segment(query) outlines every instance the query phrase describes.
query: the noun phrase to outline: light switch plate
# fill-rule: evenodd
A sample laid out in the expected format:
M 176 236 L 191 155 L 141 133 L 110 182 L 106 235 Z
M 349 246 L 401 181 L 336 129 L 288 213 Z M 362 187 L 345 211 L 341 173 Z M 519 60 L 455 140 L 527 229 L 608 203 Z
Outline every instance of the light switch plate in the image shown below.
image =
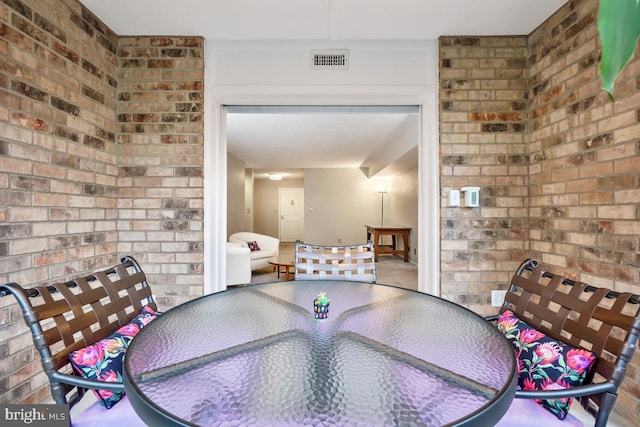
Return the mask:
M 449 199 L 449 206 L 452 207 L 459 207 L 460 205 L 460 191 L 458 190 L 450 190 Z

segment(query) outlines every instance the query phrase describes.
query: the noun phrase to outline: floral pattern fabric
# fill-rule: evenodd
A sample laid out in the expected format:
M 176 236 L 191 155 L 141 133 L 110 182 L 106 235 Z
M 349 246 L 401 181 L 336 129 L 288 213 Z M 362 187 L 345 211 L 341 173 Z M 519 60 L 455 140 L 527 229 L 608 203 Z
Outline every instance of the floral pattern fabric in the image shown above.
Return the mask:
M 156 318 L 158 314 L 151 308 L 145 305 L 138 316 L 106 338 L 95 343 L 95 344 L 73 352 L 69 354 L 70 361 L 75 371 L 85 378 L 109 382 L 122 382 L 123 363 L 126 350 L 132 340 L 143 327 Z M 108 409 L 114 406 L 124 396 L 124 392 L 113 392 L 106 390 L 92 390 L 102 405 Z
M 251 251 L 259 251 L 260 249 L 259 244 L 258 246 L 257 241 L 249 241 L 251 242 L 247 242 L 247 244 Z
M 513 312 L 507 310 L 498 318 L 497 327 L 513 345 L 518 365 L 518 386 L 524 390 L 545 390 L 566 389 L 581 385 L 593 366 L 596 359 L 595 354 L 587 350 L 573 347 L 548 337 L 519 319 Z M 572 399 L 567 397 L 562 399 L 535 400 L 562 421 L 567 416 Z

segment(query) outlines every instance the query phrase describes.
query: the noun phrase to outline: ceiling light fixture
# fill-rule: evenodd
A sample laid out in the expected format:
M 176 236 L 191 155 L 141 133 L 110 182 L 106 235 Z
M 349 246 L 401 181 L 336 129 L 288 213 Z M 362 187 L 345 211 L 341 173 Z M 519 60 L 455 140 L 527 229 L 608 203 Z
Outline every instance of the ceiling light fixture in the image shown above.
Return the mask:
M 268 174 L 269 180 L 282 180 L 283 177 L 282 174 L 276 173 L 270 173 Z

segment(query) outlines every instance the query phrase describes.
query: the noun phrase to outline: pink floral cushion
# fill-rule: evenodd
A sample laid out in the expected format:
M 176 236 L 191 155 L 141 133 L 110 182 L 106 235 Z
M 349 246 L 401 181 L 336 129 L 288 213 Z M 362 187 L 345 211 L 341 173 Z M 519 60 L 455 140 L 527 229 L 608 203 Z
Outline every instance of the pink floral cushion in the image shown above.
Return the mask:
M 260 249 L 259 245 L 258 245 L 257 241 L 249 241 L 251 242 L 247 242 L 247 244 L 251 251 L 259 251 Z
M 590 351 L 573 347 L 548 337 L 519 319 L 513 312 L 507 310 L 498 318 L 497 327 L 512 343 L 518 363 L 518 386 L 524 390 L 542 390 L 567 389 L 581 385 L 590 372 L 596 359 L 596 355 Z M 561 399 L 537 400 L 538 403 L 555 415 L 558 419 L 563 420 L 567 416 L 572 399 L 568 398 Z
M 75 351 L 69 354 L 70 361 L 75 371 L 85 378 L 109 382 L 122 382 L 123 362 L 125 353 L 131 341 L 143 327 L 157 317 L 157 313 L 151 308 L 145 305 L 138 316 L 106 338 L 97 342 L 93 345 Z M 124 396 L 124 392 L 113 392 L 106 390 L 92 390 L 102 405 L 108 409 L 112 407 Z

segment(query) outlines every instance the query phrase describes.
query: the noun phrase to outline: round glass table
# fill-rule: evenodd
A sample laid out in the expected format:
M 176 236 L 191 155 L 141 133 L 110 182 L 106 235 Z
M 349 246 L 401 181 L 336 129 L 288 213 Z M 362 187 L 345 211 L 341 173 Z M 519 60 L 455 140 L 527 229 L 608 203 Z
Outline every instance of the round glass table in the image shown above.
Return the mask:
M 418 425 L 422 426 L 469 425 L 487 426 L 495 424 L 508 409 L 515 393 L 516 369 L 514 353 L 509 343 L 493 325 L 467 309 L 436 297 L 396 287 L 356 282 L 295 281 L 265 284 L 233 289 L 199 298 L 169 310 L 144 328 L 131 343 L 125 359 L 125 389 L 136 412 L 150 425 L 236 425 L 345 426 Z M 327 319 L 314 318 L 314 301 L 322 291 L 330 301 Z

